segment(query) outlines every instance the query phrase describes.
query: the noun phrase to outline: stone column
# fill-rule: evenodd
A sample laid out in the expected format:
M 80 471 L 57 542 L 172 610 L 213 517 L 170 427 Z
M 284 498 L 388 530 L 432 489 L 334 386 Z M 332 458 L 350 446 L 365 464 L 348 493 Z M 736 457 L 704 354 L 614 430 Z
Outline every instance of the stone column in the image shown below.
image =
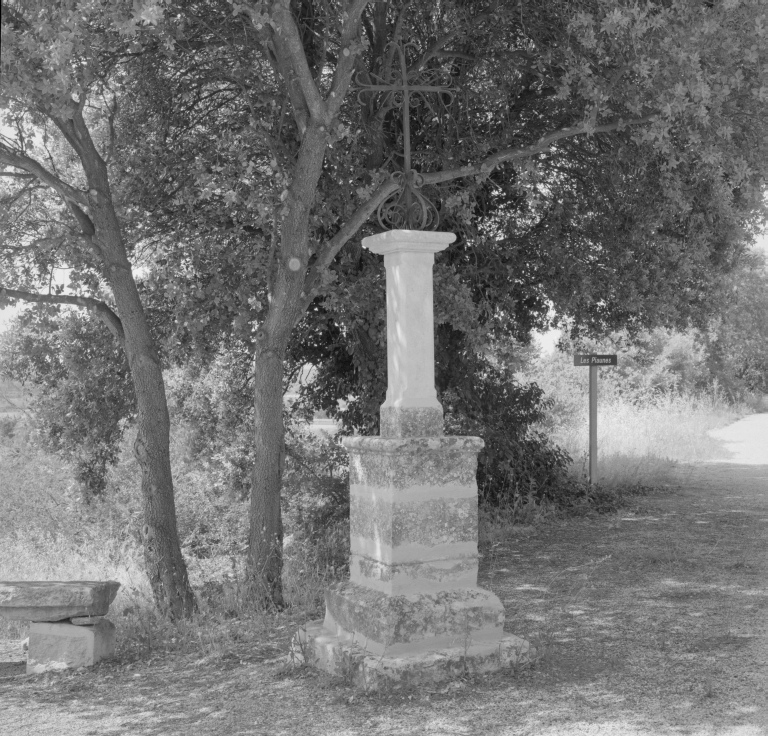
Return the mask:
M 350 456 L 350 580 L 327 590 L 325 620 L 310 623 L 295 638 L 293 656 L 371 689 L 385 682 L 434 683 L 462 673 L 494 670 L 528 657 L 528 643 L 518 637 L 503 635 L 504 608 L 496 595 L 477 586 L 478 557 L 477 456 L 483 445 L 481 438 L 443 436 L 443 413 L 435 392 L 432 275 L 433 256 L 456 238 L 453 234 L 415 231 L 393 231 L 364 239 L 363 245 L 384 256 L 387 279 L 388 392 L 381 410 L 381 437 L 348 437 L 342 441 Z
M 385 403 L 380 407 L 381 437 L 438 436 L 443 435 L 443 412 L 436 395 L 434 373 L 433 280 L 432 273 L 435 253 L 444 250 L 457 237 L 452 233 L 397 230 L 385 232 L 362 240 L 363 246 L 383 256 L 386 274 L 387 314 L 387 364 L 388 386 Z

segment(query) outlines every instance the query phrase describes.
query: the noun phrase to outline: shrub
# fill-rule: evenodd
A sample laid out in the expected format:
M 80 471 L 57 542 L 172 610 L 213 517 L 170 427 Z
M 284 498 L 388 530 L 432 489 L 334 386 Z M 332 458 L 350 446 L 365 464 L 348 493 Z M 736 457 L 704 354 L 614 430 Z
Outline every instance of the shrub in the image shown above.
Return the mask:
M 292 425 L 289 429 L 286 445 L 286 463 L 283 478 L 282 503 L 284 525 L 289 537 L 287 541 L 289 545 L 301 545 L 310 558 L 307 563 L 313 565 L 320 573 L 334 576 L 348 569 L 349 545 L 349 492 L 347 454 L 335 439 L 325 436 L 316 436 L 300 425 Z
M 12 439 L 15 433 L 18 419 L 16 417 L 0 417 L 0 439 Z
M 106 487 L 107 469 L 116 461 L 120 439 L 127 419 L 133 415 L 135 402 L 132 385 L 124 352 L 101 322 L 87 314 L 52 307 L 41 310 L 29 310 L 16 319 L 14 328 L 3 336 L 2 371 L 10 377 L 39 387 L 38 395 L 31 407 L 40 439 L 48 449 L 59 454 L 72 464 L 86 501 L 101 495 Z
M 562 493 L 570 457 L 562 450 L 551 443 L 543 433 L 532 430 L 530 426 L 543 419 L 552 402 L 544 398 L 543 391 L 534 383 L 523 385 L 514 380 L 511 368 L 498 368 L 486 361 L 477 361 L 475 373 L 459 380 L 454 376 L 450 386 L 442 392 L 441 398 L 445 412 L 445 424 L 447 434 L 472 435 L 483 437 L 485 445 L 478 458 L 478 484 L 481 502 L 497 505 L 531 497 L 539 501 Z

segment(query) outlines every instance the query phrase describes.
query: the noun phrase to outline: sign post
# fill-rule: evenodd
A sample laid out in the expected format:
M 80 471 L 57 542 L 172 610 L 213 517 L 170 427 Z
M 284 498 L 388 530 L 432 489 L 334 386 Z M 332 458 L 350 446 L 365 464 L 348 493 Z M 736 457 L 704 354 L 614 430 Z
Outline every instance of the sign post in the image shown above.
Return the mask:
M 597 407 L 598 385 L 598 367 L 603 366 L 617 366 L 617 354 L 574 354 L 574 366 L 589 366 L 590 373 L 589 379 L 589 485 L 596 485 L 598 476 L 597 447 Z

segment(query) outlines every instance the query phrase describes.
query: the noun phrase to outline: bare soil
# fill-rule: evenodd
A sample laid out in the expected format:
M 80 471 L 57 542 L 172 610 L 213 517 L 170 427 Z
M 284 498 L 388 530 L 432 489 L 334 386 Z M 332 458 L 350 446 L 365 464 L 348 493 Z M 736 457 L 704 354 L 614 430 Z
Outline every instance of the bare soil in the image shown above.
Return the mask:
M 553 736 L 599 735 L 656 736 L 768 736 L 768 413 L 749 417 L 718 433 L 719 459 L 710 463 L 680 467 L 670 487 L 638 499 L 635 508 L 612 515 L 572 520 L 533 528 L 517 528 L 485 558 L 481 584 L 495 591 L 506 604 L 508 631 L 527 637 L 539 648 L 539 660 L 531 667 L 482 679 L 458 681 L 440 689 L 364 695 L 311 670 L 287 668 L 274 647 L 246 647 L 237 659 L 200 660 L 178 656 L 131 662 L 118 660 L 75 672 L 24 677 L 19 642 L 5 644 L 6 664 L 0 664 L 0 732 L 1 736 L 170 735 L 310 734 L 314 735 L 467 734 Z

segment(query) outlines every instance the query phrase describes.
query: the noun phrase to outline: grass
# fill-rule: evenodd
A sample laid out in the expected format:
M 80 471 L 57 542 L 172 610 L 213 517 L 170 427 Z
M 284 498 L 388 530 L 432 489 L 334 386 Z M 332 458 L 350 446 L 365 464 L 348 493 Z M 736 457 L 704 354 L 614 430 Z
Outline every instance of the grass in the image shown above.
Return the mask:
M 732 402 L 727 399 L 716 383 L 707 390 L 676 392 L 645 392 L 639 395 L 624 394 L 613 384 L 608 383 L 598 390 L 598 468 L 600 485 L 610 488 L 640 486 L 652 487 L 667 484 L 678 464 L 699 462 L 717 455 L 722 444 L 708 435 L 708 431 L 725 426 L 756 410 L 749 401 Z M 577 381 L 573 375 L 564 380 L 532 372 L 523 378 L 538 382 L 555 404 L 538 428 L 573 457 L 572 476 L 585 479 L 588 474 L 589 431 L 588 386 L 585 370 Z
M 465 677 L 439 687 L 370 694 L 348 689 L 341 681 L 319 677 L 311 668 L 292 670 L 275 665 L 239 665 L 250 653 L 250 640 L 229 644 L 238 630 L 212 626 L 198 637 L 194 624 L 177 627 L 188 655 L 157 658 L 159 632 L 153 623 L 140 661 L 111 663 L 78 672 L 0 681 L 0 697 L 12 720 L 57 718 L 75 734 L 94 728 L 185 734 L 262 731 L 272 733 L 437 733 L 574 735 L 588 733 L 653 735 L 763 733 L 765 680 L 763 632 L 768 603 L 765 581 L 766 507 L 759 487 L 758 468 L 752 474 L 752 487 L 730 466 L 727 473 L 744 497 L 738 505 L 718 491 L 719 483 L 708 470 L 697 469 L 699 481 L 674 494 L 661 492 L 642 498 L 638 512 L 553 520 L 545 524 L 512 527 L 509 537 L 498 540 L 493 568 L 484 559 L 479 584 L 497 594 L 506 607 L 508 631 L 524 637 L 540 650 L 536 665 L 483 678 Z M 264 623 L 282 627 L 286 637 L 293 631 L 284 616 Z M 694 522 L 705 515 L 713 523 L 698 525 Z
M 597 512 L 603 513 L 632 508 L 636 498 L 653 490 L 670 486 L 681 464 L 690 464 L 718 456 L 722 445 L 707 432 L 727 425 L 755 410 L 748 402 L 729 402 L 715 384 L 709 391 L 647 394 L 643 401 L 627 399 L 609 385 L 598 405 L 598 486 L 588 487 L 589 441 L 588 383 L 573 374 L 534 373 L 520 377 L 526 381 L 536 381 L 555 403 L 537 429 L 544 432 L 574 459 L 569 471 L 577 496 L 569 506 L 558 506 L 529 497 L 516 499 L 507 506 L 480 508 L 479 550 L 492 567 L 504 542 L 538 524 Z M 666 550 L 656 550 L 652 554 L 663 555 Z
M 692 525 L 688 513 L 692 499 L 701 498 L 702 491 L 691 491 L 687 498 L 658 494 L 642 501 L 643 514 L 621 514 L 589 519 L 569 519 L 536 528 L 526 535 L 508 539 L 495 554 L 495 568 L 515 574 L 494 574 L 494 568 L 487 569 L 488 583 L 513 609 L 517 626 L 522 627 L 539 652 L 537 679 L 578 684 L 599 681 L 611 692 L 634 690 L 645 684 L 654 692 L 667 694 L 674 709 L 676 696 L 695 708 L 696 698 L 719 698 L 735 679 L 729 666 L 742 666 L 741 660 L 731 660 L 732 653 L 750 647 L 749 627 L 765 601 L 751 589 L 757 580 L 745 567 L 735 568 L 744 553 L 738 549 L 739 534 L 735 530 Z M 752 564 L 762 559 L 757 536 L 746 553 Z M 738 523 L 757 526 L 748 513 Z M 739 609 L 749 601 L 755 611 Z
M 746 404 L 729 404 L 716 392 L 679 395 L 661 394 L 652 401 L 639 405 L 612 398 L 598 406 L 598 447 L 609 468 L 612 458 L 618 458 L 618 465 L 627 464 L 631 474 L 659 460 L 678 462 L 696 462 L 709 458 L 718 448 L 718 443 L 706 434 L 709 430 L 724 426 L 751 411 Z M 588 417 L 579 417 L 580 421 L 574 421 L 552 437 L 554 441 L 576 456 L 588 443 Z
M 312 541 L 297 539 L 285 546 L 284 585 L 287 609 L 281 612 L 253 610 L 243 599 L 243 550 L 214 550 L 203 558 L 186 549 L 190 578 L 200 603 L 200 612 L 193 620 L 171 624 L 156 613 L 137 538 L 132 531 L 139 524 L 136 466 L 129 454 L 130 438 L 125 439 L 126 452 L 113 475 L 109 503 L 81 504 L 76 483 L 65 463 L 39 450 L 29 427 L 17 417 L 0 434 L 0 475 L 4 480 L 0 504 L 0 567 L 3 579 L 115 579 L 122 585 L 110 614 L 118 627 L 122 656 L 129 659 L 176 651 L 195 652 L 202 657 L 240 656 L 245 641 L 254 657 L 276 656 L 297 626 L 322 615 L 324 589 L 346 572 L 328 561 L 346 556 L 347 527 L 337 524 Z M 745 406 L 730 407 L 717 393 L 659 398 L 637 405 L 615 396 L 602 401 L 599 422 L 601 487 L 566 513 L 577 516 L 604 505 L 604 511 L 628 504 L 637 487 L 663 485 L 678 462 L 691 462 L 711 456 L 717 444 L 706 435 L 707 430 L 727 424 L 748 411 Z M 500 550 L 513 537 L 526 536 L 534 525 L 563 518 L 563 511 L 529 497 L 504 508 L 484 508 L 480 514 L 479 548 L 486 564 L 492 571 Z M 185 455 L 183 435 L 176 434 L 172 440 L 180 527 L 186 535 L 200 517 L 221 519 L 221 511 L 205 495 L 206 474 L 193 468 Z M 570 405 L 559 399 L 543 428 L 576 459 L 572 471 L 576 481 L 585 473 L 586 397 L 569 394 Z M 24 624 L 0 621 L 0 639 L 24 637 Z M 672 547 L 654 549 L 658 565 L 677 554 Z M 237 505 L 237 525 L 242 526 L 247 516 L 246 503 Z
M 13 434 L 0 437 L 0 475 L 3 479 L 3 492 L 0 497 L 0 569 L 4 580 L 47 579 L 113 579 L 119 581 L 122 587 L 115 605 L 117 610 L 130 605 L 135 598 L 148 598 L 150 592 L 148 582 L 142 570 L 138 548 L 131 538 L 126 538 L 108 515 L 100 514 L 100 509 L 83 507 L 78 499 L 77 486 L 69 468 L 57 458 L 37 449 L 27 425 L 15 423 Z M 20 636 L 26 626 L 21 622 L 6 622 L 0 619 L 0 638 Z
M 144 570 L 143 555 L 133 529 L 138 523 L 138 484 L 127 468 L 117 469 L 117 477 L 125 486 L 112 496 L 112 503 L 92 502 L 88 507 L 81 504 L 77 484 L 67 464 L 38 448 L 28 425 L 15 420 L 8 433 L 0 435 L 0 477 L 4 478 L 0 504 L 0 578 L 4 580 L 116 580 L 122 584 L 109 615 L 118 628 L 119 655 L 128 660 L 173 652 L 197 653 L 200 657 L 226 658 L 246 650 L 252 658 L 275 656 L 284 649 L 284 639 L 302 624 L 322 614 L 323 592 L 337 573 L 318 562 L 317 547 L 339 545 L 339 529 L 329 530 L 318 546 L 297 541 L 285 548 L 284 589 L 288 607 L 284 612 L 254 610 L 243 598 L 243 555 L 214 554 L 206 558 L 185 554 L 191 582 L 199 600 L 200 612 L 193 620 L 171 623 L 154 609 L 150 585 Z M 25 638 L 27 623 L 0 620 L 0 640 Z M 180 472 L 182 488 L 180 516 L 194 514 L 182 502 L 190 495 L 183 485 L 193 481 Z
M 83 507 L 67 465 L 39 451 L 21 421 L 0 434 L 0 578 L 114 578 L 124 583 L 110 615 L 118 627 L 119 660 L 102 669 L 55 678 L 12 682 L 21 708 L 71 702 L 74 693 L 95 708 L 133 708 L 136 682 L 167 701 L 154 717 L 170 714 L 179 721 L 165 724 L 168 733 L 187 720 L 192 734 L 201 692 L 212 698 L 226 685 L 227 699 L 221 710 L 244 724 L 271 722 L 263 713 L 280 698 L 276 723 L 285 724 L 298 713 L 311 713 L 312 725 L 339 716 L 358 729 L 363 714 L 402 725 L 403 732 L 437 730 L 449 722 L 472 733 L 499 733 L 497 723 L 517 723 L 542 733 L 581 733 L 585 724 L 618 733 L 729 732 L 758 720 L 750 710 L 763 690 L 757 644 L 766 617 L 764 506 L 735 514 L 735 502 L 710 490 L 706 508 L 696 511 L 703 494 L 689 487 L 673 494 L 661 489 L 679 465 L 713 457 L 721 447 L 706 434 L 749 412 L 748 405 L 729 406 L 718 393 L 653 396 L 651 401 L 629 401 L 607 390 L 601 395 L 600 439 L 602 494 L 567 512 L 525 497 L 504 508 L 483 508 L 480 513 L 481 585 L 497 594 L 506 607 L 509 630 L 528 639 L 538 652 L 536 664 L 517 673 L 475 682 L 467 678 L 426 696 L 427 707 L 416 692 L 414 702 L 346 693 L 342 687 L 329 688 L 309 670 L 270 675 L 274 671 L 238 665 L 285 656 L 291 636 L 303 624 L 322 615 L 322 591 L 340 572 L 328 564 L 343 543 L 344 529 L 335 527 L 313 543 L 296 538 L 286 547 L 284 586 L 290 606 L 284 611 L 254 611 L 242 600 L 242 555 L 219 552 L 203 559 L 186 552 L 191 578 L 202 608 L 194 620 L 171 623 L 155 613 L 140 553 L 130 533 L 137 511 L 135 475 L 126 457 L 112 478 L 112 504 Z M 572 471 L 576 483 L 583 477 L 586 440 L 586 392 L 562 390 L 542 427 L 577 459 Z M 174 436 L 174 452 L 180 516 L 187 534 L 199 517 L 219 512 L 200 493 L 207 478 L 184 458 L 184 437 Z M 24 626 L 0 622 L 0 640 L 24 637 Z M 591 514 L 599 502 L 623 508 L 619 514 Z M 632 494 L 641 485 L 652 486 L 647 497 Z M 279 732 L 310 732 L 293 724 Z M 701 483 L 717 484 L 706 472 Z

